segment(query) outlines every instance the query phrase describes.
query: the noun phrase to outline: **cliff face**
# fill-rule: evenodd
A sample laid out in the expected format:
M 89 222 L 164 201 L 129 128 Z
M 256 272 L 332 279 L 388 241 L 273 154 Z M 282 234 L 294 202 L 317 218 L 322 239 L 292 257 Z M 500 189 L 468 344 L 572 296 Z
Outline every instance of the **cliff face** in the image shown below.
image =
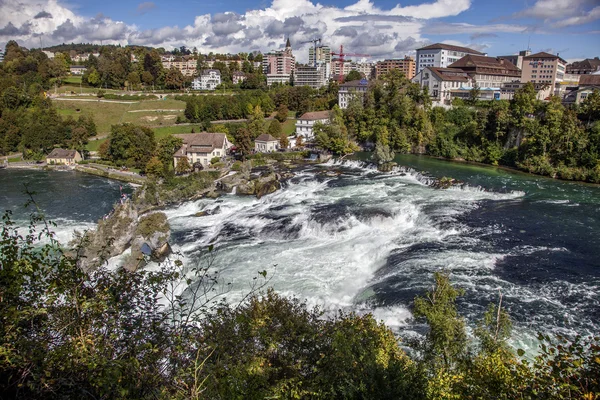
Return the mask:
M 76 247 L 80 267 L 86 271 L 93 270 L 112 257 L 119 255 L 131 247 L 131 254 L 125 261 L 124 267 L 130 270 L 134 270 L 146 264 L 141 250 L 144 243 L 148 244 L 152 252 L 151 257 L 159 258 L 159 250 L 168 240 L 170 231 L 166 216 L 162 213 L 154 213 L 139 217 L 137 207 L 130 200 L 116 206 L 111 213 L 98 222 L 96 230 L 77 233 L 72 245 Z

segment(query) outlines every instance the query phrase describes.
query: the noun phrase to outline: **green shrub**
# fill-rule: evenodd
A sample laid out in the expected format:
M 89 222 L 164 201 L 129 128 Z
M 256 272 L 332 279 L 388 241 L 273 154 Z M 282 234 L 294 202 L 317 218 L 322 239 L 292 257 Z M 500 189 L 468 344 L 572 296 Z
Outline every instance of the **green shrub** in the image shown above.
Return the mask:
M 212 163 L 210 164 L 215 164 L 220 162 L 221 161 L 221 157 L 213 157 L 210 162 Z
M 242 168 L 242 162 L 239 161 L 235 161 L 232 166 L 231 169 L 231 170 L 239 172 Z

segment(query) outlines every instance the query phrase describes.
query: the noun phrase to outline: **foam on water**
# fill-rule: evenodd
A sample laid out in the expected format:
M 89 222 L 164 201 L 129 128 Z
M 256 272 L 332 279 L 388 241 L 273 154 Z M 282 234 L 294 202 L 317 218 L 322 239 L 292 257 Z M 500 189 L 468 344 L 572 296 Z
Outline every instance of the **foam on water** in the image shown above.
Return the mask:
M 174 248 L 182 252 L 186 263 L 202 262 L 198 254 L 211 243 L 216 247 L 215 267 L 219 269 L 224 280 L 233 283 L 233 291 L 226 296 L 233 301 L 242 297 L 258 272 L 266 269 L 272 280 L 268 284 L 284 295 L 301 297 L 309 304 L 332 312 L 340 308 L 361 313 L 371 312 L 377 318 L 404 335 L 419 332 L 419 327 L 413 325 L 408 307 L 416 294 L 420 294 L 431 287 L 433 271 L 449 270 L 453 282 L 467 291 L 459 306 L 472 326 L 491 302 L 497 302 L 499 290 L 503 293 L 505 304 L 516 316 L 513 345 L 527 348 L 536 347 L 535 332 L 559 326 L 555 331 L 576 332 L 575 326 L 585 321 L 578 313 L 583 304 L 596 308 L 598 301 L 591 298 L 597 283 L 586 285 L 554 283 L 545 287 L 520 285 L 503 278 L 497 269 L 510 257 L 534 256 L 539 253 L 568 253 L 567 248 L 524 244 L 505 250 L 491 247 L 483 238 L 503 233 L 504 226 L 492 223 L 476 230 L 462 222 L 462 217 L 492 201 L 516 207 L 526 197 L 523 191 L 493 192 L 480 187 L 464 184 L 444 190 L 431 188 L 434 179 L 409 168 L 398 167 L 389 173 L 379 173 L 374 165 L 352 160 L 333 160 L 324 165 L 301 171 L 281 190 L 260 199 L 231 195 L 215 200 L 202 200 L 166 210 L 175 238 Z M 568 305 L 564 299 L 569 296 L 581 299 Z M 209 215 L 202 217 L 192 216 L 200 210 L 208 211 Z M 590 320 L 591 329 L 597 325 Z

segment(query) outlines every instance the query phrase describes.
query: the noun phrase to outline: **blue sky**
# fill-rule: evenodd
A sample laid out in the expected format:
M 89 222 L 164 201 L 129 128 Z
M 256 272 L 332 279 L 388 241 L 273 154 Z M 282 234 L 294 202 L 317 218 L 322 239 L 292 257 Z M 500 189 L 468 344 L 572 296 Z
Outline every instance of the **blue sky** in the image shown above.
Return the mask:
M 39 47 L 40 39 L 45 46 L 65 42 L 79 42 L 137 44 L 170 48 L 184 45 L 197 48 L 202 52 L 232 52 L 256 50 L 266 51 L 281 47 L 286 37 L 290 37 L 297 57 L 303 62 L 307 57 L 308 45 L 299 43 L 314 37 L 322 37 L 324 43 L 336 47 L 343 44 L 348 51 L 370 54 L 377 59 L 415 54 L 414 49 L 430 43 L 441 42 L 468 46 L 495 56 L 515 53 L 527 47 L 528 41 L 533 51 L 560 52 L 561 57 L 571 60 L 600 56 L 600 0 L 438 0 L 397 2 L 389 0 L 331 0 L 327 1 L 293 0 L 232 1 L 208 0 L 101 1 L 81 0 L 0 0 L 0 45 L 13 38 L 25 46 Z

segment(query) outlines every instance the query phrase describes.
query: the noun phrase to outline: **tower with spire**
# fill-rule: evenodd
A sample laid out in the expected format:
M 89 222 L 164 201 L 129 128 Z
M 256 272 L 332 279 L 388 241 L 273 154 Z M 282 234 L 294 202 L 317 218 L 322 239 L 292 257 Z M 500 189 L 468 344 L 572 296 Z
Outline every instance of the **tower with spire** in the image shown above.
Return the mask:
M 272 83 L 287 83 L 293 74 L 295 67 L 295 58 L 293 54 L 289 36 L 286 40 L 284 49 L 270 52 L 263 57 L 263 72 L 267 77 L 267 82 L 269 86 Z

